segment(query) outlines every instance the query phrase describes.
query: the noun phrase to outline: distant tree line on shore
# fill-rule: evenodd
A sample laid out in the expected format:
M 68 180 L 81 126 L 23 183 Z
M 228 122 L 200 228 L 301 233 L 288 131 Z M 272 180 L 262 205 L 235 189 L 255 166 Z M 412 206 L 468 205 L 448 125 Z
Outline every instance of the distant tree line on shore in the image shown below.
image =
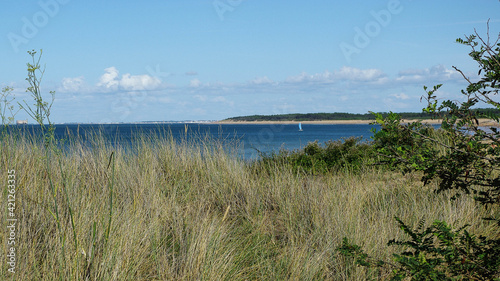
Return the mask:
M 361 114 L 345 113 L 307 113 L 305 114 L 297 113 L 291 114 L 265 115 L 256 115 L 233 117 L 223 120 L 226 121 L 309 121 L 332 120 L 375 120 L 375 115 L 372 113 Z M 418 120 L 436 118 L 434 114 L 422 112 L 417 113 L 411 112 L 406 112 L 402 113 L 398 113 L 402 119 L 416 119 Z M 484 114 L 495 113 L 500 113 L 499 110 L 492 108 L 482 108 L 473 110 Z M 380 112 L 384 118 L 388 116 L 389 112 Z

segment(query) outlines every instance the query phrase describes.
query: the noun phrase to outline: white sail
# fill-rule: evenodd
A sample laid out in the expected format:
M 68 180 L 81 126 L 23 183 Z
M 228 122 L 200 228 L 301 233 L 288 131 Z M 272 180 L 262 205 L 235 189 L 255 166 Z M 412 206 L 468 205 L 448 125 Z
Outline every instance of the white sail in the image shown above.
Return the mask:
M 303 131 L 301 123 L 297 124 L 299 125 L 299 131 Z

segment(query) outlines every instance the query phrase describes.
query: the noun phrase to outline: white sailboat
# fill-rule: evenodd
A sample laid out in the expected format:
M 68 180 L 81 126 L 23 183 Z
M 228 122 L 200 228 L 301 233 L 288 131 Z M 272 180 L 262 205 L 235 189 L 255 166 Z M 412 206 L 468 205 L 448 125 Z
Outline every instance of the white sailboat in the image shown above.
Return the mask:
M 299 121 L 298 127 L 299 125 L 299 131 L 303 131 L 301 123 Z

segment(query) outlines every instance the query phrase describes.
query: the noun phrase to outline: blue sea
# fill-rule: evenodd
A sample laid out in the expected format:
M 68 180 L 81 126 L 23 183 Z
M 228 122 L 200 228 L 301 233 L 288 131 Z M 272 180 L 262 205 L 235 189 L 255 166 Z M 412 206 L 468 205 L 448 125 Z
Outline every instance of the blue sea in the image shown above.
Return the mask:
M 195 140 L 207 135 L 214 139 L 229 143 L 237 141 L 239 145 L 239 156 L 246 160 L 257 159 L 261 153 L 267 154 L 277 152 L 281 149 L 294 150 L 303 148 L 307 143 L 317 141 L 321 144 L 330 140 L 338 140 L 353 136 L 368 142 L 373 134 L 370 129 L 379 127 L 377 125 L 359 124 L 340 125 L 326 124 L 303 124 L 300 132 L 297 124 L 219 124 L 197 123 L 173 123 L 151 124 L 140 123 L 142 124 L 107 124 L 103 125 L 91 124 L 64 124 L 56 125 L 56 138 L 61 139 L 68 138 L 68 133 L 74 136 L 78 135 L 84 139 L 87 132 L 102 132 L 111 144 L 129 145 L 133 140 L 135 135 L 140 133 L 149 134 L 164 134 L 169 131 L 176 141 L 186 137 L 186 129 L 188 138 Z M 18 125 L 31 132 L 37 130 L 37 125 Z

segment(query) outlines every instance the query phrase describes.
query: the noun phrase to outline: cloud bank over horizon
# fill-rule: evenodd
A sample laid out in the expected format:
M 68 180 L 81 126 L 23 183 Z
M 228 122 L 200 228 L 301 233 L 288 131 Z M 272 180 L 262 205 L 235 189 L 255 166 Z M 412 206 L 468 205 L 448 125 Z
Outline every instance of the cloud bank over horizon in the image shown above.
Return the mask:
M 146 121 L 139 117 L 156 112 L 151 119 L 158 121 L 175 120 L 175 116 L 187 111 L 195 112 L 199 120 L 212 120 L 244 115 L 322 112 L 340 112 L 363 113 L 370 111 L 420 111 L 422 107 L 419 101 L 424 92 L 422 88 L 426 82 L 428 86 L 434 86 L 428 83 L 443 83 L 457 90 L 465 85 L 461 74 L 443 65 L 436 65 L 423 69 L 406 69 L 394 74 L 387 74 L 383 70 L 374 68 L 364 69 L 348 66 L 316 73 L 303 72 L 289 76 L 282 80 L 276 81 L 265 75 L 240 83 L 204 82 L 194 77 L 184 84 L 176 85 L 167 82 L 169 78 L 161 78 L 146 74 L 121 74 L 117 67 L 106 67 L 95 83 L 87 83 L 87 79 L 83 76 L 63 78 L 58 87 L 56 102 L 57 107 L 71 108 L 85 100 L 96 100 L 96 108 L 87 108 L 87 119 L 83 122 L 101 122 L 92 118 L 92 111 L 109 112 L 105 120 L 119 122 Z M 443 96 L 454 95 L 442 90 Z M 111 104 L 107 109 L 102 104 Z M 198 76 L 193 74 L 185 76 Z

